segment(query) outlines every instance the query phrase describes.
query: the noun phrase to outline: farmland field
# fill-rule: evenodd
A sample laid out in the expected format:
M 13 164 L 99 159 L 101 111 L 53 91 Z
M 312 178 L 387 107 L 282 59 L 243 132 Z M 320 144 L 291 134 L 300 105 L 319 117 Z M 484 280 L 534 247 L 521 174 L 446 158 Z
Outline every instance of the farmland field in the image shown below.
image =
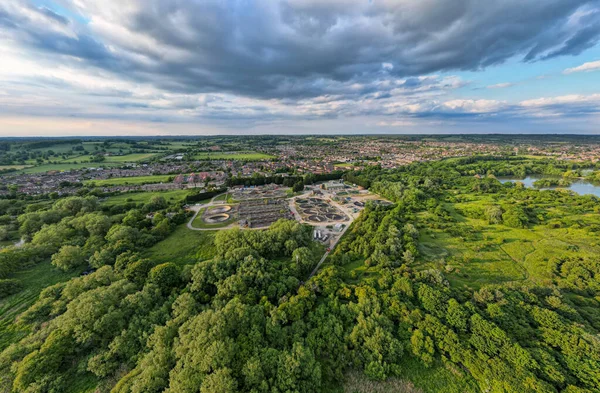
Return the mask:
M 90 180 L 84 181 L 84 185 L 94 185 L 99 187 L 104 186 L 113 185 L 144 184 L 159 183 L 163 183 L 170 182 L 168 181 L 174 177 L 170 175 L 151 175 L 149 176 L 126 177 L 118 178 L 112 178 L 100 180 Z
M 194 154 L 193 158 L 197 160 L 242 160 L 251 161 L 266 160 L 275 158 L 274 156 L 262 153 L 245 151 L 245 152 L 239 151 L 241 152 L 222 152 L 210 153 L 206 152 Z
M 169 191 L 138 192 L 132 193 L 125 193 L 118 195 L 107 197 L 102 203 L 105 205 L 110 206 L 129 202 L 140 203 L 148 203 L 153 196 L 161 196 L 168 201 L 183 201 L 186 196 L 191 192 L 188 190 L 171 190 Z
M 83 169 L 90 168 L 109 167 L 113 167 L 120 166 L 121 164 L 112 162 L 92 163 L 67 163 L 47 164 L 31 167 L 26 168 L 17 172 L 28 174 L 40 173 L 44 173 L 50 171 L 65 171 Z
M 89 163 L 92 165 L 94 164 L 99 165 L 105 163 L 125 163 L 143 161 L 147 160 L 151 158 L 157 154 L 154 153 L 136 153 L 138 154 L 115 155 L 105 157 L 105 160 L 99 163 Z M 90 155 L 83 155 L 79 156 L 73 157 L 61 161 L 61 163 L 76 163 L 88 162 L 93 157 Z
M 3 170 L 13 169 L 16 170 L 21 170 L 29 167 L 29 165 L 0 165 L 0 171 Z

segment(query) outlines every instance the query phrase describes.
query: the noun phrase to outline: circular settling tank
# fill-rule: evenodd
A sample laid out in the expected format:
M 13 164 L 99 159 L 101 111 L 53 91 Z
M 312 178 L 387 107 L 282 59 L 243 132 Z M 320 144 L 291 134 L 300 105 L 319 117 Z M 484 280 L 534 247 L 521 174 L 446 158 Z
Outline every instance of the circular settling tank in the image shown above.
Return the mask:
M 216 214 L 229 212 L 232 208 L 231 206 L 220 206 L 211 209 L 207 212 L 210 214 Z
M 208 223 L 220 223 L 228 220 L 230 216 L 228 214 L 222 213 L 223 214 L 218 214 L 206 217 L 205 220 Z

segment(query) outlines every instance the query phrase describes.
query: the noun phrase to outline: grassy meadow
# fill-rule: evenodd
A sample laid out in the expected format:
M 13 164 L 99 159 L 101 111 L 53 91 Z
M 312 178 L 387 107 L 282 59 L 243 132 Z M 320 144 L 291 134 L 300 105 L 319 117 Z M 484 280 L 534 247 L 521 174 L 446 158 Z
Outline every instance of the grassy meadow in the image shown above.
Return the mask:
M 150 201 L 153 196 L 162 196 L 168 201 L 177 201 L 181 202 L 191 192 L 188 190 L 170 190 L 168 191 L 137 192 L 133 193 L 125 193 L 108 197 L 102 201 L 103 205 L 111 206 L 130 202 L 139 203 L 146 203 Z
M 28 330 L 14 323 L 15 318 L 24 311 L 36 301 L 41 291 L 48 286 L 61 282 L 66 281 L 73 277 L 78 276 L 82 269 L 66 273 L 53 267 L 48 260 L 27 269 L 14 273 L 10 278 L 18 279 L 24 286 L 23 290 L 13 295 L 0 299 L 0 351 L 11 343 L 16 341 L 27 334 Z
M 185 224 L 182 224 L 168 237 L 147 250 L 143 256 L 150 258 L 154 261 L 161 263 L 172 262 L 181 265 L 193 264 L 200 261 L 211 259 L 215 255 L 215 250 L 213 242 L 216 231 L 193 231 L 188 229 Z
M 571 256 L 584 257 L 597 255 L 600 251 L 597 235 L 584 226 L 577 226 L 553 228 L 549 223 L 554 219 L 566 219 L 586 224 L 600 223 L 596 215 L 586 212 L 575 214 L 563 211 L 559 206 L 547 206 L 547 217 L 539 223 L 525 228 L 514 228 L 501 224 L 489 224 L 487 220 L 470 218 L 461 215 L 459 211 L 490 201 L 483 197 L 466 202 L 446 205 L 456 222 L 457 227 L 462 228 L 464 235 L 457 236 L 442 230 L 429 227 L 422 229 L 419 241 L 421 257 L 418 261 L 417 267 L 423 269 L 434 267 L 446 272 L 447 277 L 452 285 L 477 289 L 483 285 L 504 282 L 530 280 L 538 284 L 549 284 L 551 280 L 550 263 L 551 259 Z M 420 214 L 419 219 L 426 219 L 427 212 Z
M 17 172 L 27 174 L 43 173 L 51 171 L 65 171 L 83 169 L 89 168 L 110 167 L 120 166 L 122 164 L 113 162 L 92 163 L 86 162 L 88 163 L 65 163 L 47 164 L 43 164 L 38 166 L 28 167 Z
M 126 177 L 116 178 L 112 178 L 100 180 L 88 180 L 84 181 L 84 185 L 94 185 L 99 187 L 112 185 L 116 186 L 123 185 L 137 185 L 142 184 L 165 183 L 174 177 L 171 175 L 150 175 L 148 176 Z
M 116 155 L 106 156 L 104 161 L 98 163 L 90 162 L 90 164 L 115 163 L 131 163 L 135 162 L 146 161 L 157 155 L 154 153 L 133 153 L 135 154 Z M 91 155 L 82 155 L 69 158 L 61 161 L 61 163 L 77 163 L 88 162 L 94 157 Z
M 251 161 L 266 160 L 275 158 L 274 156 L 262 153 L 247 151 L 241 151 L 239 152 L 209 152 L 197 153 L 193 155 L 193 158 L 197 160 L 240 160 Z

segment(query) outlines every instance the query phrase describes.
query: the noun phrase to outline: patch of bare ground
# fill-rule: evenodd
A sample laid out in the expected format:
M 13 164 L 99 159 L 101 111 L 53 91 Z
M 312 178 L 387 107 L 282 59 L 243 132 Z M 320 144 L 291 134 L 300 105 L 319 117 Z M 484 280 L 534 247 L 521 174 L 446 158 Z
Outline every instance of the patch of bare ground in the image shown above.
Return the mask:
M 343 389 L 344 393 L 424 393 L 421 389 L 416 388 L 411 382 L 402 380 L 395 378 L 390 378 L 385 381 L 373 381 L 368 379 L 361 372 L 352 372 L 347 374 Z

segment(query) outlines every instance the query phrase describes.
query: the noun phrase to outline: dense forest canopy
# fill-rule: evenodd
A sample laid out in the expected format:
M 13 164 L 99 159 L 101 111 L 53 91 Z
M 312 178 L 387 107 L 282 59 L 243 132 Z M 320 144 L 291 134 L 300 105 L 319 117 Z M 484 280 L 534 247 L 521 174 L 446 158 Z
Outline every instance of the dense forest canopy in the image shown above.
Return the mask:
M 102 210 L 95 197 L 69 197 L 33 208 L 0 205 L 2 211 L 19 217 L 15 224 L 26 243 L 0 251 L 0 297 L 19 291 L 20 282 L 11 275 L 31 264 L 48 262 L 64 272 L 91 269 L 84 274 L 45 288 L 32 306 L 17 316 L 15 323 L 22 331 L 0 354 L 0 390 L 19 392 L 97 391 L 102 392 L 340 392 L 349 376 L 358 373 L 377 384 L 397 378 L 410 379 L 412 363 L 448 378 L 438 390 L 422 383 L 424 391 L 477 392 L 558 392 L 577 393 L 600 392 L 600 264 L 597 257 L 600 223 L 598 198 L 561 191 L 540 191 L 517 184 L 501 184 L 495 176 L 543 173 L 568 178 L 591 164 L 517 158 L 496 159 L 480 157 L 411 164 L 391 171 L 374 166 L 345 175 L 346 180 L 362 185 L 394 202 L 389 206 L 369 203 L 316 275 L 306 280 L 322 254 L 313 245 L 311 227 L 283 219 L 264 231 L 222 230 L 213 237 L 210 256 L 198 258 L 192 265 L 153 260 L 144 250 L 161 245 L 187 216 L 180 206 L 159 198 L 123 212 Z M 513 268 L 516 276 L 500 279 L 482 267 L 475 274 L 472 266 L 484 266 L 477 258 L 504 253 L 499 275 Z M 545 237 L 560 236 L 552 251 L 538 256 Z M 532 250 L 517 261 L 514 253 L 527 246 Z M 525 263 L 535 256 L 535 265 Z M 508 247 L 517 241 L 516 251 Z

